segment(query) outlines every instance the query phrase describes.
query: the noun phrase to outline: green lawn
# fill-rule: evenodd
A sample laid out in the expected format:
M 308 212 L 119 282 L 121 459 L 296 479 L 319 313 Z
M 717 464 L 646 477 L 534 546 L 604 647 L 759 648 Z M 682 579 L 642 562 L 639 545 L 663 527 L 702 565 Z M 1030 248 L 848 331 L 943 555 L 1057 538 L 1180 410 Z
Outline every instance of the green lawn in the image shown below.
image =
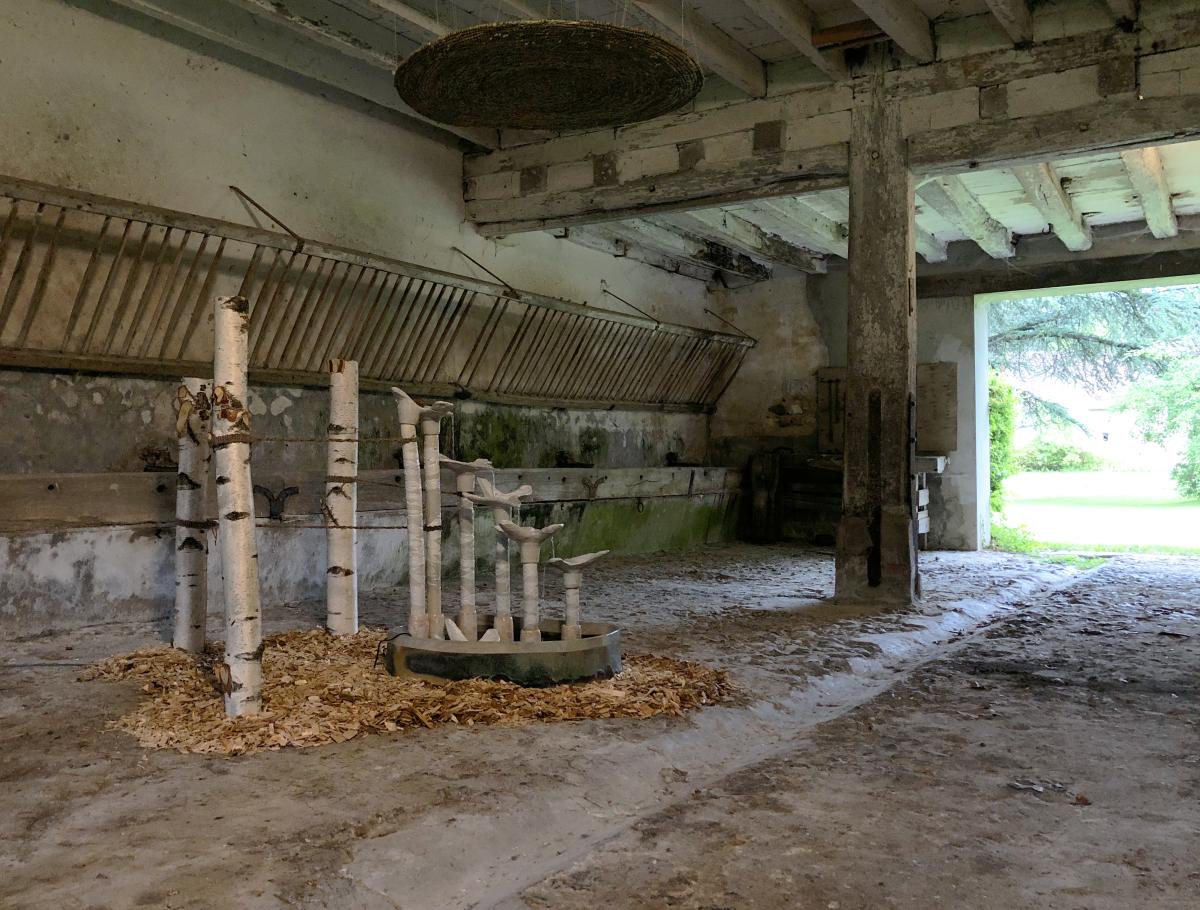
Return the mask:
M 1200 501 L 1185 501 L 1178 496 L 1169 478 L 1158 474 L 1102 471 L 1090 472 L 1020 473 L 1005 482 L 1006 505 L 1003 524 L 1012 527 L 1024 526 L 1035 540 L 1053 548 L 1200 553 Z

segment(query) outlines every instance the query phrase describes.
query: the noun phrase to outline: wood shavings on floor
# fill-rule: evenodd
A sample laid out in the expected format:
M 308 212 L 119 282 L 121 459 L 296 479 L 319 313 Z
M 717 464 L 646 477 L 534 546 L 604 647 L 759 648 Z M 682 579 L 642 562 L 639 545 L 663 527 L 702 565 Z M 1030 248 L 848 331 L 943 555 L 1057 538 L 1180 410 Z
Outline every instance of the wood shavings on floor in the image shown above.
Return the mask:
M 474 680 L 440 683 L 391 676 L 373 662 L 385 632 L 365 629 L 353 636 L 335 637 L 322 630 L 299 630 L 266 637 L 264 656 L 264 711 L 259 715 L 228 720 L 212 668 L 222 660 L 222 644 L 211 644 L 203 655 L 194 656 L 169 648 L 149 649 L 105 660 L 86 670 L 81 679 L 140 680 L 146 698 L 131 712 L 110 723 L 112 727 L 130 733 L 145 747 L 185 752 L 239 755 L 288 747 L 311 747 L 345 741 L 359 735 L 442 725 L 505 725 L 590 719 L 671 716 L 728 699 L 734 691 L 726 673 L 693 663 L 649 655 L 625 657 L 623 672 L 612 679 L 531 689 L 502 681 Z

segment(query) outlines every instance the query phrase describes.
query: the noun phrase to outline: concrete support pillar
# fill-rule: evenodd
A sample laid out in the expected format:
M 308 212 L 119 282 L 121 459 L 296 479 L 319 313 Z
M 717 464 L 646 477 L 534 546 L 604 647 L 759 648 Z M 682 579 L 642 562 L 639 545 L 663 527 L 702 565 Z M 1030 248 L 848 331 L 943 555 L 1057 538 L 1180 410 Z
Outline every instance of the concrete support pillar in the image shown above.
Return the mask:
M 910 603 L 918 588 L 913 459 L 915 452 L 915 269 L 913 183 L 909 172 L 899 104 L 885 100 L 882 74 L 864 79 L 854 92 L 850 154 L 850 222 L 848 336 L 843 514 L 837 540 L 836 597 Z
M 918 300 L 918 359 L 920 363 L 955 363 L 957 376 L 957 447 L 949 452 L 944 473 L 929 476 L 930 510 L 929 548 L 937 550 L 977 550 L 985 548 L 990 542 L 987 320 L 987 305 L 970 296 Z

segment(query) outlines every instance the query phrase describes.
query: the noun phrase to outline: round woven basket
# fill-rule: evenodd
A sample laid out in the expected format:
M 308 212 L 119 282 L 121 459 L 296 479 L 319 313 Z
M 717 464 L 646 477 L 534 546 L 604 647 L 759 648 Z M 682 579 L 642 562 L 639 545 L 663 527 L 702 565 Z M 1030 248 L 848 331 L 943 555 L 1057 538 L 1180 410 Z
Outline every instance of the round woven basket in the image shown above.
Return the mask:
M 697 62 L 681 48 L 650 32 L 594 21 L 552 20 L 526 20 L 478 25 L 448 34 L 414 52 L 397 70 L 395 84 L 402 99 L 418 112 L 436 121 L 459 126 L 552 130 L 594 128 L 642 121 L 675 110 L 695 98 L 704 78 Z

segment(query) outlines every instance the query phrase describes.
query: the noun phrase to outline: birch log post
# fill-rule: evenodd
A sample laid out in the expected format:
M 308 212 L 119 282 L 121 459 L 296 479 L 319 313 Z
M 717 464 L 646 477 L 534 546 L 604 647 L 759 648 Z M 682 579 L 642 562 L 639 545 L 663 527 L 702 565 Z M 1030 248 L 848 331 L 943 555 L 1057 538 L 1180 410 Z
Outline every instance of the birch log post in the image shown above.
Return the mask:
M 358 631 L 358 600 L 356 538 L 357 484 L 359 418 L 358 362 L 335 359 L 329 362 L 330 378 L 330 411 L 326 487 L 323 511 L 327 524 L 327 630 L 334 634 L 351 635 Z
M 397 401 L 402 440 L 402 458 L 405 494 L 408 554 L 409 615 L 408 627 L 409 634 L 417 638 L 430 638 L 425 601 L 425 574 L 424 525 L 419 454 L 418 425 L 420 421 L 421 406 L 400 389 L 392 387 L 392 392 Z
M 207 506 L 206 489 L 210 463 L 210 430 L 211 404 L 208 381 L 185 377 L 177 392 L 178 470 L 176 492 L 176 541 L 175 554 L 176 584 L 173 647 L 197 654 L 204 649 L 207 614 Z
M 510 539 L 519 542 L 522 567 L 523 589 L 522 607 L 523 613 L 520 640 L 524 642 L 541 642 L 538 568 L 541 544 L 563 528 L 563 524 L 553 524 L 540 529 L 529 527 L 520 527 L 509 521 L 501 521 L 497 527 Z
M 249 304 L 243 296 L 217 298 L 215 304 L 213 451 L 215 460 L 218 513 L 218 536 L 222 566 L 226 632 L 224 673 L 220 674 L 227 716 L 234 717 L 258 713 L 261 708 L 262 672 L 262 633 L 254 507 L 250 461 L 250 416 L 246 407 Z
M 527 484 L 507 493 L 501 493 L 486 477 L 479 477 L 477 481 L 481 494 L 464 494 L 474 505 L 491 507 L 497 532 L 495 536 L 495 611 L 494 626 L 500 641 L 512 642 L 514 638 L 514 628 L 511 610 L 511 581 L 507 537 L 498 529 L 501 522 L 512 518 L 514 508 L 519 507 L 521 499 L 533 494 L 533 488 Z
M 548 561 L 547 566 L 561 572 L 563 579 L 565 599 L 564 622 L 561 635 L 563 640 L 579 640 L 582 636 L 580 602 L 580 591 L 583 569 L 611 551 L 605 550 L 569 558 L 556 558 Z
M 425 596 L 430 638 L 444 639 L 446 633 L 442 611 L 441 584 L 442 563 L 441 554 L 442 511 L 441 507 L 440 460 L 440 420 L 454 409 L 450 403 L 438 401 L 422 409 L 420 424 L 424 485 L 426 579 Z
M 458 499 L 458 522 L 460 553 L 460 606 L 457 625 L 467 640 L 474 641 L 478 636 L 478 623 L 476 605 L 474 505 L 467 495 L 474 492 L 476 477 L 480 472 L 493 470 L 492 464 L 487 459 L 478 459 L 472 462 L 459 462 L 442 455 L 440 459 L 441 465 L 449 469 L 455 476 L 455 486 Z

